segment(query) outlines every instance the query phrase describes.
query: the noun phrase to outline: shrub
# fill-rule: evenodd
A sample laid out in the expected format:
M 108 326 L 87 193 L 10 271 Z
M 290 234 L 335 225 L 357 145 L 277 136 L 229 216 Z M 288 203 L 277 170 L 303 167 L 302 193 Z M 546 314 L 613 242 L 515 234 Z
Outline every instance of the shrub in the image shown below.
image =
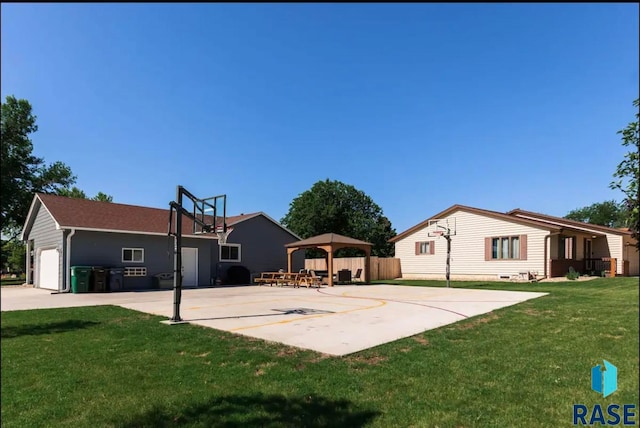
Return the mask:
M 573 267 L 569 267 L 569 270 L 567 274 L 566 273 L 566 278 L 570 280 L 574 280 L 578 279 L 580 275 L 578 271 L 577 273 Z

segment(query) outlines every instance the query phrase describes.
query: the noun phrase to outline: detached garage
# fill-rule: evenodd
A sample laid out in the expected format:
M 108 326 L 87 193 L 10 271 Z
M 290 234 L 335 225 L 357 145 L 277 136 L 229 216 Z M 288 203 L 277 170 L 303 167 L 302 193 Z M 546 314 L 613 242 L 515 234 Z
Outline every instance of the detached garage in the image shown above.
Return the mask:
M 63 292 L 71 291 L 71 266 L 96 266 L 121 268 L 124 275 L 123 288 L 131 290 L 150 289 L 157 285 L 156 274 L 172 274 L 174 239 L 168 235 L 169 210 L 42 194 L 35 194 L 23 228 L 22 239 L 27 245 L 27 282 L 39 288 Z M 250 283 L 251 276 L 263 271 L 276 271 L 287 266 L 287 256 L 284 245 L 299 237 L 262 212 L 227 217 L 227 226 L 233 229 L 225 245 L 219 245 L 216 234 L 191 234 L 193 223 L 187 217 L 183 219 L 183 236 L 182 265 L 183 285 L 193 287 L 214 285 L 218 280 L 222 283 L 237 283 L 237 269 L 249 272 L 246 283 Z M 304 266 L 304 253 L 294 259 L 294 268 L 299 269 Z

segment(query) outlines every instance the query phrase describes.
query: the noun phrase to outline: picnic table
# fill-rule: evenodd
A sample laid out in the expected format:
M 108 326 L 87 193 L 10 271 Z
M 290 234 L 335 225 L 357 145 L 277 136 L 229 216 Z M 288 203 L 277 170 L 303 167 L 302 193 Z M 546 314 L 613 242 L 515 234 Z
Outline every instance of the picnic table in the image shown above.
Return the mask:
M 321 278 L 304 272 L 297 273 L 285 272 L 262 272 L 260 276 L 254 280 L 256 284 L 261 285 L 266 284 L 279 286 L 292 285 L 298 288 L 302 285 L 306 285 L 307 289 L 310 286 L 320 286 L 321 282 Z

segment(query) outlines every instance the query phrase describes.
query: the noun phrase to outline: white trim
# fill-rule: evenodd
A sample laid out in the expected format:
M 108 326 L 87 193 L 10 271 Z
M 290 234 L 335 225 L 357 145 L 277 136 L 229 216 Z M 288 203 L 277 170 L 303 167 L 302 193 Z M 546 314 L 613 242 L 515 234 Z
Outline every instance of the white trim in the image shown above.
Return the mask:
M 432 243 L 435 244 L 435 241 L 418 241 L 419 245 L 419 248 L 418 255 L 432 255 L 431 251 L 431 247 Z M 423 246 L 424 244 L 426 251 L 422 252 Z
M 219 247 L 219 262 L 241 262 L 242 260 L 242 246 L 241 244 L 233 243 L 228 243 L 226 244 L 220 244 Z M 237 247 L 238 249 L 238 259 L 222 259 L 222 247 Z
M 122 247 L 121 258 L 121 262 L 124 263 L 144 263 L 145 259 L 145 250 L 144 248 Z M 127 251 L 128 250 L 132 251 L 132 256 L 132 260 L 126 260 L 125 261 L 124 255 L 125 251 Z M 141 251 L 142 253 L 142 260 L 138 261 L 137 260 L 133 260 L 135 257 L 134 256 L 135 251 Z
M 529 216 L 522 214 L 515 214 L 515 216 L 527 219 L 534 220 L 561 227 L 565 229 L 573 229 L 578 231 L 587 232 L 593 235 L 602 236 L 606 236 L 606 233 L 604 233 L 595 229 L 591 229 L 587 227 L 583 227 L 558 221 L 555 221 L 543 219 L 537 217 Z M 608 233 L 616 234 L 614 231 Z M 619 234 L 623 233 L 618 232 Z
M 110 229 L 102 229 L 82 227 L 68 226 L 64 226 L 64 228 L 72 228 L 78 230 L 84 231 L 99 232 L 114 233 L 129 234 L 144 235 L 163 236 L 165 237 L 170 236 L 166 233 L 149 232 L 139 231 L 120 230 Z M 217 236 L 213 235 L 187 235 L 183 234 L 182 237 L 184 238 L 217 239 Z
M 263 216 L 285 231 L 290 234 L 298 240 L 302 240 L 303 239 L 275 220 L 264 212 L 260 211 L 261 212 L 253 213 L 254 214 L 243 216 L 245 217 L 241 219 L 227 225 L 230 226 L 235 225 L 251 219 L 259 216 Z

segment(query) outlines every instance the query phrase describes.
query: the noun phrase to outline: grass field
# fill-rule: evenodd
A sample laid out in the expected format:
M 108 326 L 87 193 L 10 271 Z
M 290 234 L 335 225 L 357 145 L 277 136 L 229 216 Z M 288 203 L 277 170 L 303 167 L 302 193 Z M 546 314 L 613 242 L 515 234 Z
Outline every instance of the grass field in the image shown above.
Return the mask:
M 0 286 L 10 286 L 21 285 L 25 283 L 25 277 L 13 278 L 6 277 L 8 278 L 4 278 L 0 279 Z
M 95 427 L 284 427 L 517 427 L 572 426 L 572 404 L 638 404 L 638 278 L 604 278 L 591 281 L 534 284 L 453 282 L 454 287 L 543 291 L 550 295 L 344 357 L 332 357 L 192 325 L 167 326 L 158 322 L 165 319 L 116 307 L 95 307 L 7 312 L 2 312 L 2 427 Z M 590 389 L 590 369 L 605 359 L 618 366 L 618 391 L 605 399 Z M 443 282 L 403 280 L 402 284 L 438 286 Z

